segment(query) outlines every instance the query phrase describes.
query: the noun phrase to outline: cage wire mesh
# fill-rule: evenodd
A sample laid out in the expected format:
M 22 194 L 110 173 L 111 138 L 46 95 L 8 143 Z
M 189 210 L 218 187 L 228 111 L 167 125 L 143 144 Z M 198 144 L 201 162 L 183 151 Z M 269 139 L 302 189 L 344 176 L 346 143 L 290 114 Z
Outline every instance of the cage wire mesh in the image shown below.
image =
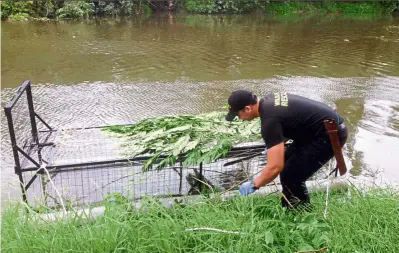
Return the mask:
M 265 156 L 259 153 L 260 149 L 249 150 L 231 152 L 228 157 L 211 163 L 199 166 L 182 167 L 180 162 L 160 170 L 142 171 L 142 164 L 145 157 L 137 157 L 126 161 L 126 154 L 122 154 L 120 146 L 123 142 L 123 138 L 112 137 L 100 128 L 90 128 L 88 129 L 70 129 L 60 130 L 50 133 L 42 132 L 42 140 L 54 144 L 50 146 L 46 146 L 41 149 L 41 155 L 50 175 L 50 180 L 45 172 L 40 173 L 38 180 L 31 185 L 27 192 L 28 200 L 33 203 L 43 203 L 47 206 L 60 206 L 60 201 L 54 186 L 56 187 L 64 202 L 74 205 L 84 205 L 99 202 L 111 194 L 118 193 L 132 200 L 137 200 L 147 195 L 151 196 L 162 197 L 180 196 L 194 194 L 198 194 L 207 188 L 218 189 L 226 189 L 257 171 L 264 161 Z M 225 167 L 224 164 L 235 160 L 242 156 L 247 156 L 256 151 L 260 155 Z M 33 172 L 23 174 L 27 180 L 33 176 Z
M 75 205 L 89 204 L 101 201 L 108 195 L 114 193 L 119 193 L 133 200 L 137 200 L 147 195 L 159 197 L 167 197 L 197 194 L 205 190 L 224 190 L 230 188 L 258 170 L 262 159 L 258 157 L 223 168 L 223 163 L 230 159 L 222 159 L 213 163 L 204 164 L 201 171 L 200 166 L 184 168 L 178 164 L 158 170 L 143 172 L 141 163 L 111 163 L 99 166 L 92 165 L 84 166 L 77 166 L 71 169 L 53 170 L 50 174 L 54 183 L 64 200 Z M 44 183 L 35 189 L 44 193 L 38 195 L 43 197 L 47 206 L 58 206 L 56 191 L 45 176 L 42 179 Z M 36 190 L 31 189 L 32 194 Z

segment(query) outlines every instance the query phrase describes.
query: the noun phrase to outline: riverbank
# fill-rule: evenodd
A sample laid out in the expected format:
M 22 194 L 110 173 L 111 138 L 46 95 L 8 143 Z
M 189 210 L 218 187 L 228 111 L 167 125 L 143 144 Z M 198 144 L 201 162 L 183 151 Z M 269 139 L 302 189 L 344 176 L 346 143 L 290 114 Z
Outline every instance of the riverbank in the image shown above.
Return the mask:
M 354 2 L 314 1 L 261 1 L 257 0 L 253 1 L 231 0 L 233 1 L 196 0 L 174 1 L 157 1 L 151 0 L 144 2 L 140 1 L 118 0 L 105 1 L 103 0 L 74 0 L 20 1 L 6 0 L 1 2 L 1 16 L 2 20 L 9 20 L 20 21 L 34 19 L 44 20 L 51 19 L 79 19 L 91 17 L 114 17 L 144 15 L 148 15 L 154 12 L 177 12 L 200 13 L 204 14 L 227 13 L 231 14 L 260 12 L 270 14 L 296 14 L 300 13 L 313 14 L 323 13 L 366 14 L 390 14 L 398 11 L 399 5 L 399 1 L 395 0 L 374 2 L 375 1 Z
M 295 252 L 321 249 L 330 252 L 399 252 L 399 233 L 398 209 L 399 195 L 398 190 L 376 189 L 365 194 L 352 187 L 349 191 L 337 189 L 330 192 L 327 215 L 324 219 L 326 194 L 323 190 L 312 193 L 313 208 L 312 212 L 288 212 L 279 206 L 279 195 L 254 195 L 246 197 L 236 197 L 223 201 L 219 199 L 209 199 L 193 204 L 182 205 L 177 203 L 172 208 L 167 208 L 154 199 L 149 199 L 143 203 L 140 210 L 134 210 L 131 203 L 123 200 L 105 203 L 105 213 L 94 220 L 87 220 L 83 217 L 53 222 L 45 222 L 33 219 L 27 214 L 21 215 L 22 206 L 14 205 L 8 207 L 2 215 L 2 245 L 4 252 L 176 252 L 227 252 L 246 252 L 250 250 L 254 252 Z

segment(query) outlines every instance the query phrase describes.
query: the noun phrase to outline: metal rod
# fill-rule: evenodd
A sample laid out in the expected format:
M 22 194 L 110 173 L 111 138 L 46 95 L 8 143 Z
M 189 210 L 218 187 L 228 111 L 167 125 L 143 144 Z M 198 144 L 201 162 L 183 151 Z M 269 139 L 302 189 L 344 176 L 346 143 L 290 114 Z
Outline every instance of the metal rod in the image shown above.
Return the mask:
M 200 182 L 199 183 L 199 192 L 202 192 L 202 187 L 203 181 L 202 183 L 203 179 L 203 163 L 201 162 L 199 166 L 199 176 L 201 177 L 198 179 L 202 181 Z
M 52 169 L 56 168 L 59 169 L 73 167 L 86 166 L 95 165 L 99 165 L 113 163 L 126 162 L 143 161 L 151 158 L 151 156 L 139 156 L 137 157 L 121 159 L 107 160 L 94 162 L 76 163 L 68 164 L 52 165 L 48 165 L 47 168 Z M 254 146 L 252 147 L 246 147 L 232 148 L 235 150 L 242 150 L 253 149 L 253 147 L 260 147 L 258 146 Z M 22 171 L 33 171 L 38 169 L 35 167 L 28 167 L 26 168 L 22 168 Z M 159 158 L 165 158 L 168 156 L 159 156 Z
M 141 160 L 137 160 L 133 161 L 132 159 L 119 159 L 117 160 L 109 160 L 96 162 L 80 163 L 63 164 L 59 165 L 47 165 L 46 167 L 48 170 L 53 169 L 57 169 L 57 171 L 65 168 L 80 167 L 94 165 L 104 165 L 114 163 L 133 163 L 133 165 L 136 161 L 140 161 Z M 23 172 L 34 171 L 38 169 L 37 167 L 28 167 L 22 169 Z M 134 165 L 142 165 L 141 163 L 137 163 Z M 88 168 L 83 168 L 86 169 Z
M 180 175 L 179 186 L 179 194 L 181 194 L 182 188 L 183 171 L 182 168 L 182 162 L 180 162 L 180 173 L 179 177 Z
M 228 162 L 223 165 L 224 167 L 232 165 L 240 162 L 246 160 L 248 160 L 261 155 L 262 153 L 260 152 L 258 153 L 256 153 L 242 158 L 232 161 Z
M 93 126 L 91 127 L 79 127 L 73 128 L 61 129 L 57 129 L 51 128 L 51 130 L 39 130 L 39 132 L 55 132 L 65 130 L 67 131 L 72 130 L 86 130 L 95 129 L 99 129 L 107 127 L 110 127 L 108 126 Z M 121 126 L 119 125 L 111 125 L 114 126 Z
M 25 190 L 27 191 L 31 185 L 35 180 L 40 172 L 38 171 L 31 179 L 25 186 Z
M 22 193 L 23 201 L 27 203 L 26 191 L 25 190 L 24 185 L 24 181 L 22 176 L 22 172 L 19 158 L 18 149 L 16 142 L 15 131 L 12 117 L 11 110 L 12 107 L 6 107 L 4 108 L 7 119 L 10 137 L 11 143 L 14 159 L 15 165 L 14 170 L 17 175 L 18 175 L 20 183 Z
M 54 142 L 51 142 L 47 143 L 40 143 L 39 146 L 41 147 L 50 146 L 54 146 L 55 145 Z
M 38 114 L 34 112 L 34 115 L 47 127 L 50 131 L 51 133 L 53 130 L 54 129 L 50 127 Z
M 30 118 L 31 128 L 32 137 L 36 144 L 39 144 L 38 134 L 36 122 L 32 95 L 30 82 L 28 80 L 28 83 L 26 87 L 27 100 L 28 104 Z
M 18 151 L 24 155 L 27 159 L 37 166 L 37 168 L 36 168 L 37 170 L 40 166 L 41 165 L 37 162 L 31 157 L 20 148 L 18 146 L 16 147 Z
M 17 90 L 11 99 L 6 103 L 5 108 L 9 108 L 11 110 L 15 105 L 25 90 L 26 88 L 30 83 L 29 81 L 25 81 Z
M 29 156 L 31 156 L 31 153 L 36 146 L 37 146 L 36 144 L 32 144 L 33 141 L 31 141 L 28 143 L 30 144 L 22 147 L 22 148 L 19 146 L 16 147 L 21 150 L 22 150 Z M 24 168 L 26 164 L 26 159 L 22 160 L 21 158 L 21 168 Z M 27 139 L 31 140 L 31 138 L 29 138 Z

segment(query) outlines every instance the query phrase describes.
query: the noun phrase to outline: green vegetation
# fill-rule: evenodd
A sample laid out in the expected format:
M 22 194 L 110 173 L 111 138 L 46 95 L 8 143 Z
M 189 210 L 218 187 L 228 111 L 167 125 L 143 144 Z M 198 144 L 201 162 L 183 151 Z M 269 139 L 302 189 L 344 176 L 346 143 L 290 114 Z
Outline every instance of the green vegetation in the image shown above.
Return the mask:
M 259 0 L 248 0 L 250 1 L 241 0 L 217 1 L 213 0 L 187 0 L 185 3 L 185 8 L 187 11 L 199 13 L 241 13 L 250 12 L 261 9 L 262 6 Z
M 260 132 L 260 123 L 259 119 L 248 122 L 238 121 L 229 122 L 224 119 L 226 112 L 215 112 L 194 116 L 190 115 L 170 116 L 147 119 L 135 124 L 123 126 L 112 126 L 104 128 L 104 131 L 109 131 L 114 133 L 119 137 L 128 137 L 123 144 L 125 148 L 124 154 L 128 157 L 144 154 L 152 156 L 144 163 L 143 170 L 149 169 L 152 164 L 156 163 L 154 169 L 159 169 L 165 166 L 174 164 L 180 155 L 184 166 L 196 165 L 202 162 L 212 162 L 221 157 L 225 156 L 234 144 L 246 141 L 253 141 L 261 139 Z
M 184 11 L 209 14 L 214 13 L 247 13 L 258 11 L 280 14 L 309 13 L 354 13 L 358 14 L 371 13 L 390 13 L 398 9 L 399 2 L 397 0 L 379 1 L 350 2 L 318 1 L 310 2 L 296 1 L 284 1 L 240 0 L 171 0 L 160 1 L 152 0 L 143 1 L 121 0 L 35 0 L 31 1 L 17 0 L 5 0 L 1 2 L 2 11 L 1 15 L 2 19 L 24 20 L 28 17 L 39 18 L 57 18 L 61 19 L 74 18 L 82 18 L 90 16 L 113 16 L 111 17 L 148 14 L 154 11 Z
M 2 11 L 1 16 L 2 19 L 17 19 L 14 17 L 24 15 L 24 17 L 45 18 L 71 19 L 84 18 L 95 15 L 96 16 L 111 16 L 115 17 L 120 16 L 129 16 L 137 14 L 145 14 L 152 13 L 148 3 L 139 1 L 123 0 L 36 0 L 32 1 L 14 0 L 5 0 L 1 2 Z
M 90 3 L 83 1 L 76 1 L 74 2 L 68 2 L 61 8 L 56 11 L 57 17 L 61 19 L 73 18 L 77 18 L 88 17 L 93 11 L 92 6 Z
M 289 1 L 286 2 L 271 2 L 266 4 L 265 8 L 267 12 L 282 14 L 309 13 L 343 13 L 348 14 L 352 13 L 361 14 L 366 14 L 389 13 L 393 12 L 397 7 L 398 1 L 392 1 L 376 2 L 372 1 L 366 2 L 337 2 L 329 1 L 309 2 Z
M 49 222 L 37 219 L 23 211 L 21 206 L 10 206 L 3 212 L 1 238 L 3 251 L 8 253 L 77 252 L 284 252 L 292 252 L 314 250 L 324 248 L 323 252 L 399 252 L 399 220 L 399 193 L 386 190 L 372 190 L 364 196 L 354 189 L 351 189 L 351 198 L 347 197 L 346 192 L 335 191 L 330 194 L 327 219 L 323 217 L 325 202 L 325 192 L 318 192 L 311 194 L 314 207 L 312 212 L 295 212 L 282 209 L 279 203 L 279 196 L 275 195 L 264 196 L 252 195 L 246 197 L 238 196 L 226 201 L 218 199 L 206 199 L 200 203 L 183 205 L 178 203 L 167 209 L 154 199 L 148 198 L 139 210 L 135 210 L 129 201 L 105 202 L 106 212 L 94 220 L 88 220 L 83 217 Z M 199 230 L 191 230 L 199 227 L 220 229 L 225 231 Z
M 31 9 L 30 3 L 25 1 L 4 0 L 2 1 L 1 2 L 1 17 L 2 19 L 7 18 L 15 20 L 22 20 L 28 17 Z

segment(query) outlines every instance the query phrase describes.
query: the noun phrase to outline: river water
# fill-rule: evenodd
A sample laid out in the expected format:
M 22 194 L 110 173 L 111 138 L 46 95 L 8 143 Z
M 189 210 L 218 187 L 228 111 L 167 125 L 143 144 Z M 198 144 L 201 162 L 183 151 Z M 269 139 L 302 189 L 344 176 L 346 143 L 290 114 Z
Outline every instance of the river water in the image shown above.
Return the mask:
M 11 96 L 15 88 L 25 80 L 32 81 L 35 108 L 36 112 L 55 128 L 84 127 L 131 123 L 152 116 L 188 113 L 192 114 L 218 110 L 223 107 L 230 92 L 237 88 L 251 89 L 258 95 L 271 91 L 287 91 L 325 102 L 337 109 L 346 120 L 350 133 L 344 154 L 353 175 L 369 175 L 377 173 L 385 179 L 395 183 L 399 181 L 399 18 L 390 17 L 316 16 L 274 17 L 259 15 L 163 15 L 118 20 L 96 19 L 83 21 L 2 23 L 2 66 L 1 93 L 2 105 Z M 1 179 L 3 200 L 21 196 L 14 170 L 7 125 L 3 112 L 1 116 Z M 17 129 L 22 133 L 29 131 L 27 127 L 28 118 L 16 118 L 20 124 Z

